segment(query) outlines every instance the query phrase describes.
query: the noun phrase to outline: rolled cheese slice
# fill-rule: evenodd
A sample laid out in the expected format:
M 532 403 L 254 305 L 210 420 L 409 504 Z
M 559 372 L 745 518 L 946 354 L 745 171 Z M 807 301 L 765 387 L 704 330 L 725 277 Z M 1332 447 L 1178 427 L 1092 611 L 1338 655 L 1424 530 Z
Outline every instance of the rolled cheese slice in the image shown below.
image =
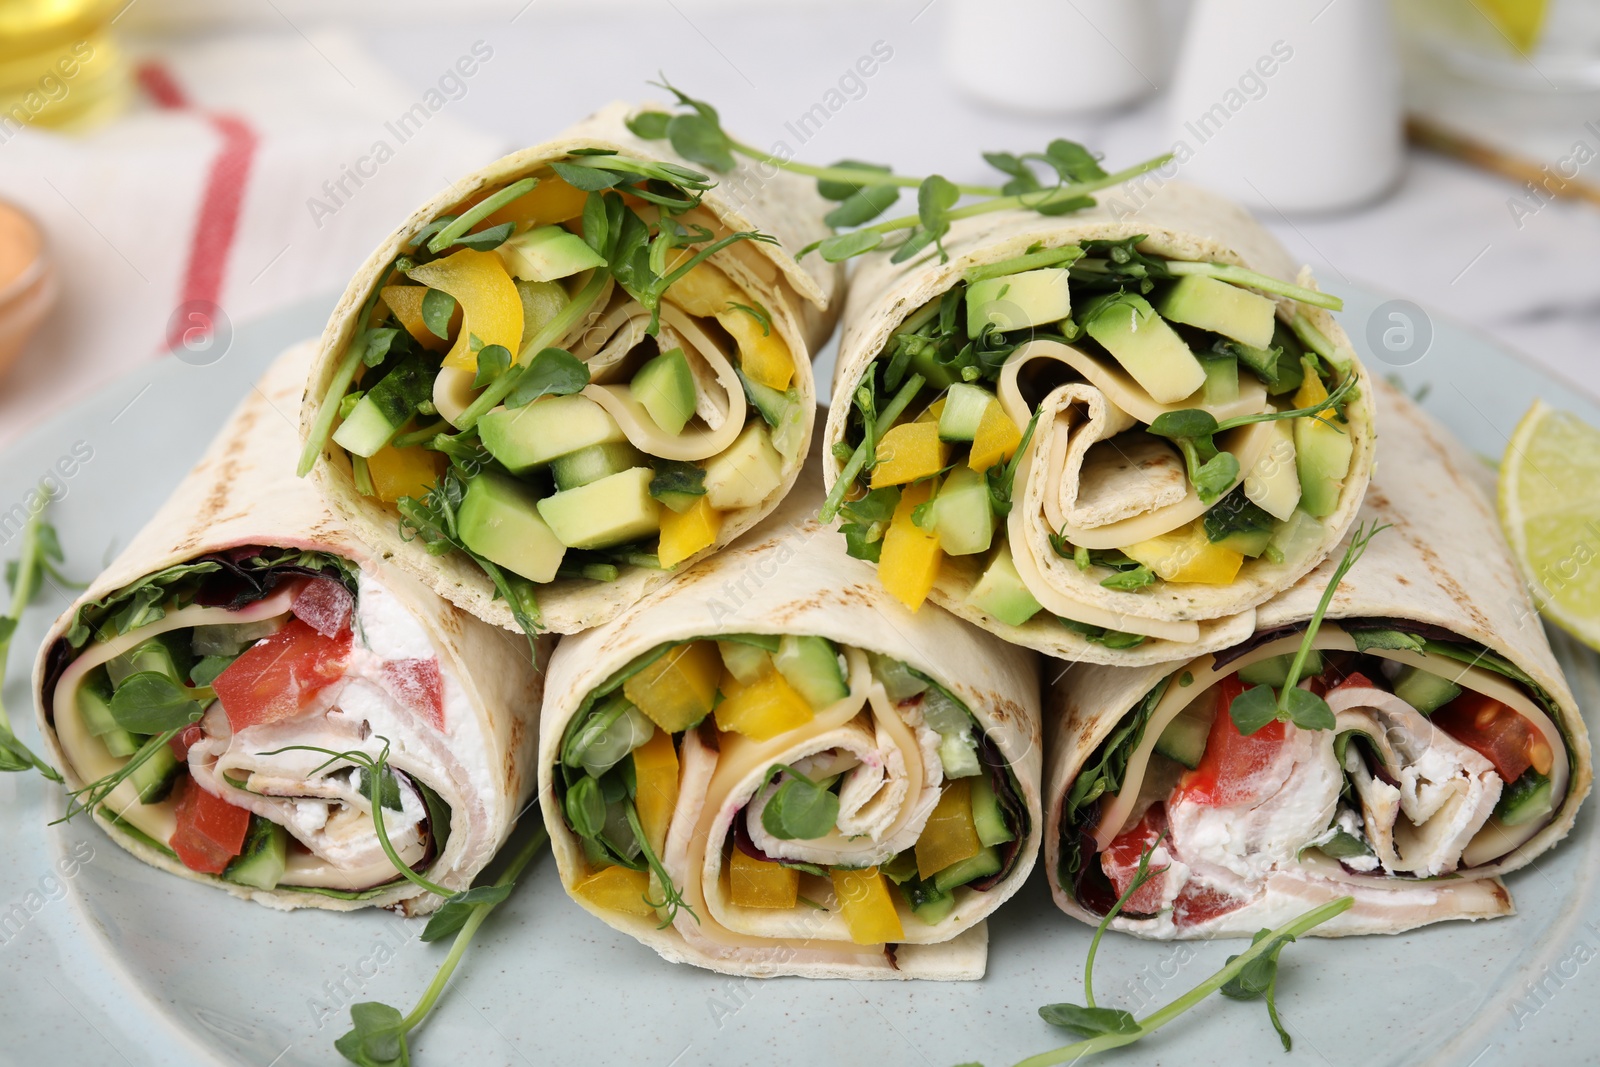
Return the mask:
M 529 766 L 549 638 L 530 655 L 529 644 L 451 605 L 402 571 L 371 556 L 293 470 L 294 418 L 314 347 L 309 342 L 285 353 L 236 411 L 197 466 L 127 548 L 56 623 L 41 650 L 34 675 L 41 731 L 73 791 L 136 767 L 90 809 L 111 839 L 148 864 L 273 907 L 345 910 L 372 905 L 427 913 L 440 899 L 404 879 L 383 848 L 372 816 L 370 769 L 344 752 L 377 761 L 384 831 L 401 863 L 446 889 L 464 889 L 499 849 L 535 782 Z M 129 718 L 149 709 L 151 677 L 192 688 L 190 707 L 204 715 L 163 744 L 156 720 Z
M 670 959 L 732 974 L 828 977 L 972 979 L 985 971 L 987 917 L 1021 885 L 1032 865 L 1038 841 L 1036 658 L 936 610 L 911 614 L 880 589 L 865 564 L 849 559 L 814 518 L 821 486 L 801 485 L 772 519 L 678 583 L 649 595 L 603 626 L 563 641 L 551 661 L 540 743 L 540 797 L 563 884 L 582 907 Z
M 1070 915 L 1095 924 L 1128 885 L 1143 850 L 1164 870 L 1131 897 L 1114 926 L 1154 939 L 1248 935 L 1343 894 L 1355 896 L 1355 906 L 1315 931 L 1323 935 L 1396 932 L 1444 919 L 1474 919 L 1510 914 L 1513 900 L 1498 876 L 1527 864 L 1567 834 L 1593 779 L 1585 725 L 1498 533 L 1493 513 L 1473 479 L 1474 460 L 1408 398 L 1380 382 L 1386 429 L 1362 521 L 1386 524 L 1333 595 L 1301 684 L 1323 695 L 1336 720 L 1332 730 L 1307 730 L 1279 721 L 1243 736 L 1225 712 L 1237 694 L 1256 685 L 1280 685 L 1334 569 L 1333 558 L 1259 610 L 1258 633 L 1233 648 L 1173 664 L 1123 668 L 1098 666 L 1073 671 L 1046 696 L 1057 726 L 1048 735 L 1046 865 L 1056 902 Z
M 957 222 L 944 240 L 948 261 L 930 253 L 896 265 L 886 253 L 867 257 L 852 277 L 825 437 L 825 480 L 832 491 L 867 432 L 858 397 L 865 386 L 874 397 L 873 454 L 842 498 L 846 533 L 874 553 L 885 585 L 914 607 L 923 597 L 1010 641 L 1075 661 L 1126 665 L 1167 661 L 1236 644 L 1252 632 L 1256 607 L 1316 567 L 1352 524 L 1371 471 L 1374 436 L 1371 382 L 1336 320 L 1325 310 L 1276 291 L 1317 285 L 1243 208 L 1179 183 L 1109 189 L 1094 208 L 1053 219 L 1029 212 L 995 213 Z M 1174 438 L 1148 432 L 1157 419 L 1178 412 L 1207 416 L 1226 427 L 1191 457 Z M 1251 418 L 1310 408 L 1351 376 L 1356 381 L 1335 415 L 1250 422 Z M 914 373 L 925 379 L 890 426 L 880 415 Z M 930 499 L 936 546 L 912 536 L 914 507 Z M 1003 482 L 1010 509 L 994 509 L 985 490 Z
M 810 360 L 832 327 L 839 268 L 795 253 L 830 232 L 821 220 L 828 207 L 804 179 L 743 164 L 723 176 L 702 174 L 659 141 L 643 142 L 626 128 L 633 107 L 616 102 L 550 141 L 507 156 L 462 179 L 407 218 L 356 273 L 323 333 L 309 376 L 300 425 L 321 491 L 367 546 L 447 599 L 495 625 L 570 634 L 596 624 L 726 544 L 771 512 L 793 484 L 809 446 L 816 398 Z M 430 248 L 449 220 L 471 215 L 466 243 Z M 645 258 L 659 277 L 685 272 L 659 293 L 639 271 Z M 544 367 L 553 358 L 565 368 L 552 378 Z M 570 355 L 585 366 L 576 380 Z

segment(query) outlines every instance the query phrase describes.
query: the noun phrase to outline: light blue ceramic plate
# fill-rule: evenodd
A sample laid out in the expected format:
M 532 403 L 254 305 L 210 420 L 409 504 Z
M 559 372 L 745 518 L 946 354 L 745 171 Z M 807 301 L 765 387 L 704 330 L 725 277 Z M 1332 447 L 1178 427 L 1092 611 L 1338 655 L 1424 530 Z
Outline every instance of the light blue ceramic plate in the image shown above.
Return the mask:
M 408 1008 L 432 976 L 446 948 L 415 941 L 421 925 L 382 914 L 279 914 L 161 874 L 134 861 L 85 822 L 47 829 L 62 804 L 40 779 L 10 774 L 0 781 L 0 837 L 8 860 L 0 868 L 0 1060 L 21 1063 L 216 1063 L 257 1065 L 330 1063 L 350 1001 L 376 999 Z M 1034 1014 L 1039 1004 L 1077 998 L 1089 931 L 1052 908 L 1041 871 L 992 923 L 989 977 L 958 985 L 736 980 L 666 963 L 571 904 L 546 861 L 492 918 L 436 1013 L 412 1044 L 417 1064 L 954 1064 L 977 1059 L 995 1067 L 1065 1042 Z M 1286 952 L 1278 999 L 1296 1051 L 1282 1053 L 1260 1006 L 1216 999 L 1109 1062 L 1205 1064 L 1561 1064 L 1596 1061 L 1595 1008 L 1600 1001 L 1600 908 L 1593 877 L 1600 868 L 1591 805 L 1564 846 L 1508 880 L 1521 914 L 1479 925 L 1448 925 L 1390 938 L 1300 943 Z M 117 383 L 45 425 L 0 457 L 0 515 L 76 445 L 94 453 L 66 482 L 67 497 L 52 510 L 74 573 L 87 575 L 112 557 L 175 485 L 248 385 L 282 347 L 319 331 L 331 301 L 297 308 L 241 329 L 224 358 L 206 367 L 166 359 Z M 1498 456 L 1518 418 L 1537 394 L 1600 425 L 1600 407 L 1472 331 L 1356 291 L 1343 318 L 1376 372 L 1395 371 L 1408 388 L 1431 387 L 1425 403 L 1481 454 Z M 1161 945 L 1113 935 L 1102 948 L 1096 983 L 1102 1002 L 1143 1012 L 1179 994 L 1221 964 L 1237 944 Z M 24 739 L 33 739 L 25 663 L 68 592 L 55 589 L 18 632 L 5 696 Z M 1561 638 L 1557 646 L 1584 706 L 1600 706 L 1600 661 Z M 0 556 L 14 555 L 9 529 L 0 525 Z

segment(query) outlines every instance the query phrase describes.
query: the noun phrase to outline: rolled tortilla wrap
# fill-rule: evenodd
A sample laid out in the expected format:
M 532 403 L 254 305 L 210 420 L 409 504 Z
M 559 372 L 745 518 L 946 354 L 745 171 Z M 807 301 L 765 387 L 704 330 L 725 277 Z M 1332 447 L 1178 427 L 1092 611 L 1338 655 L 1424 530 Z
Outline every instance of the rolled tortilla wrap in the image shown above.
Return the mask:
M 837 269 L 812 256 L 801 266 L 793 253 L 829 232 L 821 220 L 828 207 L 803 179 L 740 166 L 711 185 L 661 142 L 640 141 L 624 124 L 633 109 L 616 102 L 549 142 L 514 153 L 455 183 L 397 227 L 357 272 L 325 329 L 309 379 L 301 423 L 320 488 L 365 543 L 453 603 L 500 626 L 571 633 L 600 622 L 751 527 L 789 491 L 808 448 L 815 400 L 811 352 L 831 330 Z M 512 371 L 485 387 L 494 362 L 479 371 L 479 351 L 495 344 L 516 370 L 555 347 L 585 363 L 588 378 L 551 385 L 557 395 L 505 393 Z M 646 306 L 638 275 L 646 236 L 665 257 L 653 267 L 664 277 L 723 240 L 730 242 L 668 287 L 656 310 Z M 508 196 L 513 198 L 471 224 L 477 245 L 428 249 L 442 222 Z M 606 162 L 649 184 L 584 193 Z M 693 242 L 670 250 L 659 240 L 664 218 Z M 375 368 L 361 363 L 373 344 L 388 345 Z M 477 399 L 499 387 L 499 402 Z
M 584 908 L 673 961 L 751 976 L 974 979 L 985 972 L 988 915 L 1022 885 L 1036 854 L 1039 761 L 1036 658 L 938 611 L 908 612 L 879 588 L 866 565 L 851 561 L 814 518 L 821 487 L 802 485 L 766 524 L 680 581 L 646 597 L 603 626 L 563 641 L 552 660 L 540 744 L 540 796 L 563 883 Z M 626 817 L 636 803 L 640 830 L 682 898 L 682 908 L 657 912 L 664 887 Z M 831 785 L 837 810 L 806 827 L 800 809 Z
M 1316 284 L 1242 208 L 1195 189 L 1171 183 L 1151 196 L 1125 186 L 1102 194 L 1100 206 L 1056 219 L 1019 211 L 963 219 L 946 236 L 947 263 L 931 252 L 899 266 L 886 255 L 870 256 L 852 277 L 825 440 L 825 479 L 831 491 L 866 431 L 857 396 L 864 381 L 874 384 L 874 450 L 847 494 L 842 519 L 854 553 L 877 560 L 884 583 L 913 608 L 925 597 L 992 632 L 1051 655 L 1096 663 L 1156 663 L 1235 644 L 1253 631 L 1255 607 L 1314 568 L 1352 524 L 1370 472 L 1374 433 L 1370 384 L 1343 332 L 1325 309 L 1274 293 L 1292 279 L 1302 296 Z M 1351 374 L 1357 379 L 1338 416 L 1247 423 L 1218 432 L 1212 445 L 1234 458 L 1200 469 L 1211 453 L 1146 431 L 1163 414 L 1196 408 L 1218 421 L 1311 407 Z M 891 426 L 880 416 L 915 373 L 926 379 Z M 928 498 L 939 500 L 933 532 L 916 533 L 911 512 Z M 1010 513 L 996 512 L 986 491 L 1009 485 Z
M 153 670 L 195 685 L 214 676 L 202 719 L 165 745 L 153 745 L 146 763 L 91 810 L 115 842 L 146 863 L 273 907 L 345 910 L 372 905 L 428 912 L 439 900 L 402 878 L 377 839 L 362 771 L 352 763 L 292 746 L 386 755 L 391 781 L 381 782 L 385 829 L 401 861 L 446 888 L 465 888 L 500 847 L 533 787 L 534 724 L 543 681 L 523 639 L 478 620 L 369 554 L 293 469 L 294 417 L 314 348 L 309 342 L 285 353 L 243 402 L 201 460 L 142 531 L 51 629 L 34 671 L 41 730 L 71 789 L 113 774 L 147 743 L 146 732 L 124 728 L 137 681 Z M 538 647 L 541 663 L 553 638 Z
M 1258 633 L 1234 648 L 1177 665 L 1075 668 L 1046 698 L 1060 724 L 1049 739 L 1046 865 L 1058 906 L 1091 924 L 1106 912 L 1112 887 L 1127 885 L 1139 853 L 1166 830 L 1154 860 L 1169 869 L 1137 894 L 1116 927 L 1150 938 L 1244 936 L 1339 895 L 1353 894 L 1355 906 L 1315 931 L 1321 935 L 1397 932 L 1435 921 L 1509 915 L 1513 902 L 1497 876 L 1526 864 L 1568 833 L 1593 777 L 1586 729 L 1471 471 L 1477 461 L 1408 398 L 1379 382 L 1386 429 L 1362 521 L 1388 523 L 1337 590 L 1314 642 L 1320 659 L 1306 672 L 1336 715 L 1334 731 L 1311 731 L 1276 723 L 1247 738 L 1215 712 L 1245 686 L 1282 681 L 1283 655 L 1295 651 L 1333 570 L 1333 558 L 1258 611 Z

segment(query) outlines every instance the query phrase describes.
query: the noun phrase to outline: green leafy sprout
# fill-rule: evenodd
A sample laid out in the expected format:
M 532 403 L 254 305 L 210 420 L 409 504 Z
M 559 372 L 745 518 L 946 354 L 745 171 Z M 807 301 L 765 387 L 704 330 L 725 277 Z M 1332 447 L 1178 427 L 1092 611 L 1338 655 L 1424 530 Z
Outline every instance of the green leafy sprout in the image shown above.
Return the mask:
M 10 645 L 23 613 L 36 597 L 46 575 L 64 584 L 73 584 L 59 572 L 56 565 L 63 562 L 63 555 L 55 528 L 44 521 L 44 513 L 50 498 L 48 491 L 40 490 L 42 499 L 32 508 L 22 532 L 22 553 L 6 570 L 12 597 L 8 613 L 0 618 L 0 689 L 3 689 Z M 59 772 L 20 741 L 14 733 L 8 713 L 0 701 L 0 771 L 15 772 L 33 769 L 51 781 L 59 783 L 64 780 Z

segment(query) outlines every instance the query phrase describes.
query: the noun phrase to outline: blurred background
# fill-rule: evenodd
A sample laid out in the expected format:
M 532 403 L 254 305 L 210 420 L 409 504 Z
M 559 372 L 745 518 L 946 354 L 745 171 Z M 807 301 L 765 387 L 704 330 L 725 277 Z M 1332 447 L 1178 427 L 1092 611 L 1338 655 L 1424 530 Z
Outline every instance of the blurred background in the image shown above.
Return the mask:
M 1465 320 L 1493 334 L 1590 395 L 1600 394 L 1600 368 L 1591 356 L 1600 308 L 1600 5 L 1591 0 L 512 0 L 0 0 L 0 446 L 122 372 L 170 352 L 199 363 L 220 357 L 236 328 L 286 307 L 333 299 L 368 253 L 411 209 L 457 177 L 515 147 L 541 141 L 611 99 L 660 96 L 647 82 L 661 75 L 718 106 L 735 134 L 817 164 L 852 158 L 892 162 L 901 172 L 987 181 L 981 151 L 1036 151 L 1060 135 L 1084 142 L 1117 168 L 1166 150 L 1176 153 L 1175 175 L 1245 200 L 1330 290 L 1362 285 Z

